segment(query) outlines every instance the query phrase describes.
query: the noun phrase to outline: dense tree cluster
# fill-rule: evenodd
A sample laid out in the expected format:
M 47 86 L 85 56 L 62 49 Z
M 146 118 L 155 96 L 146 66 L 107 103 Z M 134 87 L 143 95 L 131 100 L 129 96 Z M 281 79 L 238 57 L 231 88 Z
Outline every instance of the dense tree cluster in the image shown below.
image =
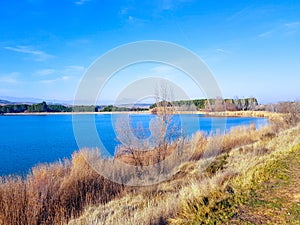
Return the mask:
M 12 105 L 4 105 L 0 106 L 0 113 L 18 113 L 25 112 L 27 110 L 28 106 L 29 105 L 23 104 L 16 104 Z
M 43 103 L 33 104 L 14 104 L 0 105 L 0 114 L 9 113 L 21 113 L 42 112 L 95 112 L 110 112 L 117 111 L 115 112 L 128 111 L 143 111 L 148 110 L 147 108 L 143 108 L 135 107 L 131 108 L 125 107 L 119 107 L 111 105 L 107 106 L 80 105 L 76 106 L 66 106 L 58 104 L 49 105 L 48 106 L 46 102 L 41 102 Z
M 54 104 L 56 105 L 48 105 L 48 112 L 70 112 L 72 111 L 72 107 L 68 107 L 63 105 Z
M 47 105 L 46 101 L 41 103 L 35 104 L 12 104 L 4 105 L 0 106 L 0 113 L 21 113 L 40 112 L 70 112 L 72 111 L 72 107 L 69 107 L 61 105 Z
M 258 106 L 258 102 L 256 98 L 246 98 L 238 99 L 240 98 L 237 98 L 233 99 L 209 99 L 205 101 L 205 105 L 204 109 L 208 111 L 226 111 L 224 110 L 231 111 L 239 111 L 256 110 L 257 106 Z
M 95 112 L 97 111 L 95 106 L 91 105 L 78 105 L 71 107 L 71 108 L 73 112 Z
M 133 108 L 123 107 L 119 107 L 111 105 L 109 105 L 105 107 L 101 110 L 99 111 L 104 112 L 115 112 L 113 111 L 119 112 L 124 111 L 122 112 L 127 111 L 144 111 L 149 109 L 145 108 L 141 108 L 137 107 L 138 108 L 134 107 Z
M 230 111 L 251 110 L 255 110 L 258 105 L 258 102 L 256 98 L 247 98 L 241 99 L 237 98 L 233 99 L 223 99 L 219 98 L 221 99 L 202 99 L 188 100 L 184 100 L 169 102 L 168 105 L 173 106 L 180 108 L 184 107 L 184 110 L 193 110 L 192 106 L 193 107 L 196 107 L 197 110 L 216 111 L 226 111 L 224 110 Z M 156 108 L 157 104 L 156 103 L 152 105 L 151 104 L 150 109 L 152 109 Z

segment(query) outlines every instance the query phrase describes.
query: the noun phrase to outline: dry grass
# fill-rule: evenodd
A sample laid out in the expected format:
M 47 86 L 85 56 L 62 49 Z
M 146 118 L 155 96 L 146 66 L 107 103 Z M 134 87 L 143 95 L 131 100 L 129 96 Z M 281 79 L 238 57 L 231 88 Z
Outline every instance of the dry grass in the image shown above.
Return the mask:
M 278 161 L 276 167 L 273 167 L 272 178 L 267 182 L 265 182 L 256 189 L 251 195 L 251 199 L 239 208 L 237 215 L 228 221 L 228 224 L 280 224 L 293 225 L 300 224 L 300 195 L 299 191 L 300 181 L 300 149 L 298 145 L 291 153 L 284 156 L 285 159 Z M 298 151 L 295 149 L 298 148 Z
M 271 120 L 269 121 L 274 121 L 278 122 L 279 121 L 283 121 L 286 114 L 282 113 L 277 113 L 266 111 L 225 111 L 223 112 L 206 112 L 206 115 L 210 116 L 225 117 L 261 117 L 268 118 Z
M 252 126 L 235 128 L 223 137 L 218 136 L 206 137 L 200 133 L 196 134 L 190 141 L 186 142 L 185 147 L 196 146 L 196 151 L 192 161 L 183 163 L 179 168 L 175 169 L 173 178 L 152 187 L 135 188 L 133 192 L 128 193 L 123 198 L 113 200 L 106 204 L 100 204 L 88 207 L 81 217 L 70 222 L 71 225 L 80 224 L 217 224 L 225 222 L 236 214 L 239 206 L 250 198 L 253 189 L 272 177 L 279 161 L 287 155 L 299 150 L 300 136 L 300 125 L 286 130 L 277 125 L 270 125 L 257 130 Z M 207 153 L 213 151 L 217 145 L 220 149 L 216 157 Z
M 83 151 L 73 153 L 71 161 L 66 160 L 63 162 L 47 165 L 41 165 L 33 168 L 31 173 L 24 180 L 19 177 L 6 177 L 1 179 L 0 188 L 0 224 L 28 224 L 32 225 L 37 224 L 63 224 L 74 217 L 78 217 L 85 206 L 97 203 L 105 203 L 121 193 L 123 189 L 121 185 L 115 184 L 108 180 L 102 177 L 88 166 L 86 159 L 90 157 L 96 157 L 96 151 L 81 150 Z
M 288 155 L 292 154 L 296 151 L 300 151 L 300 137 L 299 133 L 300 127 L 298 127 L 282 133 L 279 136 L 268 142 L 260 141 L 256 143 L 252 146 L 251 151 L 245 152 L 239 148 L 233 149 L 226 159 L 226 165 L 213 176 L 209 177 L 205 180 L 197 181 L 192 185 L 184 187 L 181 192 L 181 201 L 178 212 L 176 216 L 168 220 L 170 224 L 219 224 L 225 222 L 237 213 L 237 207 L 251 197 L 251 194 L 255 187 L 260 185 L 274 176 L 274 172 L 278 166 L 278 163 Z M 260 152 L 262 147 L 270 150 L 268 151 Z

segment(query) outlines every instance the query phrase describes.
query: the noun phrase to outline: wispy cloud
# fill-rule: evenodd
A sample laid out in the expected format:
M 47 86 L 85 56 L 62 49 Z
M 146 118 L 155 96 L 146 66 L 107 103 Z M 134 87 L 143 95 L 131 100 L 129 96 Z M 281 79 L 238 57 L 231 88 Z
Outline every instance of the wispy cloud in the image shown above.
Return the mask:
M 14 78 L 10 77 L 3 76 L 5 77 L 0 77 L 0 83 L 15 83 L 18 81 Z
M 276 31 L 273 29 L 271 30 L 269 30 L 259 34 L 258 35 L 259 38 L 265 38 L 273 36 L 271 35 Z
M 91 0 L 79 0 L 74 3 L 77 5 L 82 5 L 90 1 Z
M 179 7 L 183 4 L 191 2 L 193 2 L 193 0 L 165 0 L 161 1 L 161 6 L 160 4 L 161 10 L 171 10 L 175 9 Z
M 41 69 L 43 70 L 39 70 L 34 73 L 36 75 L 41 76 L 45 76 L 53 74 L 57 71 L 53 69 Z
M 251 14 L 251 9 L 250 7 L 246 7 L 234 13 L 230 16 L 227 19 L 228 22 L 238 21 L 247 16 L 250 14 Z
M 64 71 L 64 72 L 77 73 L 75 74 L 81 73 L 85 71 L 85 67 L 77 65 L 70 65 L 72 66 L 67 66 Z
M 71 80 L 70 79 L 73 77 L 69 76 L 63 76 L 53 79 L 51 79 L 41 80 L 40 83 L 47 84 L 52 84 L 58 82 Z
M 285 26 L 289 28 L 300 28 L 300 21 L 295 21 L 297 22 L 286 23 Z
M 12 72 L 4 75 L 0 75 L 0 83 L 13 84 L 17 83 L 18 81 L 18 76 L 21 74 L 17 72 Z
M 147 20 L 136 17 L 129 15 L 127 19 L 127 22 L 132 25 L 137 26 L 142 26 L 149 21 L 147 21 Z
M 295 22 L 283 23 L 279 24 L 268 30 L 259 34 L 258 37 L 261 38 L 268 38 L 272 37 L 276 35 L 286 35 L 288 36 L 293 35 L 299 31 L 300 31 L 300 21 L 293 21 Z
M 82 75 L 85 70 L 85 67 L 76 65 L 70 65 L 72 66 L 67 66 L 64 68 L 60 70 L 49 69 L 45 69 L 39 70 L 34 73 L 37 75 L 42 75 L 46 76 L 46 75 L 54 77 L 51 79 L 45 79 L 38 81 L 41 83 L 48 84 L 52 84 L 58 82 L 66 81 L 70 80 L 74 78 L 77 78 Z
M 119 16 L 126 21 L 126 23 L 130 24 L 131 25 L 138 26 L 142 25 L 148 21 L 146 20 L 136 16 L 135 13 L 135 12 L 137 9 L 131 6 L 127 6 L 129 7 L 124 7 L 119 10 Z
M 217 48 L 215 51 L 219 53 L 228 54 L 231 52 L 222 48 Z
M 12 51 L 26 54 L 31 55 L 35 58 L 36 61 L 44 61 L 53 58 L 54 56 L 47 53 L 43 51 L 34 49 L 32 47 L 28 46 L 18 46 L 14 47 L 6 46 L 8 47 L 4 47 L 4 49 Z
M 289 35 L 293 35 L 293 34 L 298 32 L 299 30 L 300 32 L 300 21 L 296 21 L 292 22 L 284 24 L 285 29 L 286 31 Z
M 151 69 L 151 72 L 155 75 L 171 74 L 175 72 L 176 70 L 177 72 L 177 69 L 171 66 L 167 65 L 161 65 L 157 66 Z
M 160 18 L 162 17 L 164 12 L 169 11 L 175 11 L 183 7 L 185 4 L 190 3 L 196 1 L 194 0 L 162 0 L 158 2 L 160 3 L 155 3 L 155 1 L 150 2 L 148 3 L 146 8 L 141 9 L 141 7 L 137 7 L 133 5 L 131 1 L 127 1 L 127 5 L 122 6 L 119 11 L 119 16 L 126 20 L 128 23 L 141 24 L 147 22 L 151 22 L 150 18 L 148 17 Z

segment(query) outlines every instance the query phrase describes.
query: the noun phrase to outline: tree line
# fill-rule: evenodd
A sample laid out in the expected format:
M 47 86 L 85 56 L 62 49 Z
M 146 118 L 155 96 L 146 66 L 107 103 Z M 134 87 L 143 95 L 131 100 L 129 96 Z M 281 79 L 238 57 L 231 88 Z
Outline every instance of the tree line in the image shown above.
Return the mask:
M 72 111 L 72 107 L 70 107 L 62 105 L 54 104 L 56 105 L 49 105 L 45 102 L 43 100 L 43 102 L 35 104 L 12 104 L 4 105 L 0 106 L 0 113 L 22 113 L 41 112 L 70 112 Z
M 147 108 L 131 107 L 133 108 L 125 107 L 120 107 L 112 105 L 107 105 L 109 106 L 105 106 L 102 110 L 101 108 L 99 111 L 104 112 L 124 112 L 128 111 L 126 112 L 133 111 L 144 111 L 148 110 Z
M 115 112 L 126 111 L 142 111 L 149 110 L 146 108 L 142 108 L 136 107 L 138 108 L 119 107 L 111 105 L 103 107 L 99 106 L 88 105 L 68 106 L 66 106 L 58 104 L 50 104 L 48 105 L 44 100 L 43 102 L 35 104 L 16 104 L 0 105 L 0 114 L 9 113 L 22 113 L 43 112 L 110 112 L 117 111 Z
M 230 99 L 224 99 L 219 98 L 215 99 L 202 99 L 188 100 L 184 100 L 168 102 L 164 105 L 175 107 L 182 110 L 193 110 L 214 111 L 237 111 L 256 110 L 257 106 L 258 106 L 258 102 L 256 98 L 246 98 L 238 99 L 240 98 Z M 150 109 L 154 109 L 157 107 L 157 103 L 156 103 L 152 105 L 151 104 Z
M 44 112 L 105 112 L 144 111 L 148 110 L 148 108 L 139 108 L 120 107 L 112 105 L 104 106 L 85 105 L 71 106 L 66 106 L 58 104 L 48 104 L 44 101 L 36 104 L 14 104 L 0 105 L 0 114 L 9 113 L 21 113 Z M 244 98 L 242 99 L 237 98 L 233 99 L 203 99 L 187 100 L 183 100 L 168 102 L 164 104 L 168 107 L 174 107 L 186 111 L 200 110 L 207 111 L 225 111 L 256 110 L 258 106 L 258 102 L 256 98 Z M 152 105 L 151 104 L 150 109 L 154 110 L 159 103 L 156 103 Z

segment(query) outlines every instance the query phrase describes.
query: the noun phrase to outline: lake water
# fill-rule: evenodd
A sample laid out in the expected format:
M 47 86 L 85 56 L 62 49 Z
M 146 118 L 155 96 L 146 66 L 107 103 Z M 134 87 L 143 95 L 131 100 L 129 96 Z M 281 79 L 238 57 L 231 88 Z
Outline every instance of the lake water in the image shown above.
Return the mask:
M 72 122 L 72 115 L 42 115 L 40 116 L 34 115 L 18 116 L 0 116 L 0 175 L 17 174 L 26 174 L 31 167 L 39 163 L 52 162 L 64 158 L 69 158 L 73 152 L 79 148 L 75 140 Z M 202 115 L 182 115 L 175 117 L 175 121 L 179 121 L 184 130 L 186 135 L 189 136 L 199 130 L 207 133 L 216 132 L 224 132 L 234 126 L 254 124 L 258 127 L 265 125 L 268 119 L 260 118 L 216 118 L 206 117 Z M 121 115 L 98 114 L 100 115 L 76 115 L 76 120 L 82 122 L 83 130 L 85 125 L 93 118 L 95 121 L 96 129 L 103 144 L 109 153 L 113 154 L 115 148 L 118 143 L 116 139 L 116 135 L 112 123 Z M 144 128 L 148 129 L 150 120 L 155 118 L 155 115 L 141 114 L 143 115 L 130 115 L 133 127 L 141 123 Z M 90 147 L 97 147 L 95 142 L 91 141 L 85 146 Z M 84 133 L 86 140 L 89 140 L 89 134 L 88 132 Z

